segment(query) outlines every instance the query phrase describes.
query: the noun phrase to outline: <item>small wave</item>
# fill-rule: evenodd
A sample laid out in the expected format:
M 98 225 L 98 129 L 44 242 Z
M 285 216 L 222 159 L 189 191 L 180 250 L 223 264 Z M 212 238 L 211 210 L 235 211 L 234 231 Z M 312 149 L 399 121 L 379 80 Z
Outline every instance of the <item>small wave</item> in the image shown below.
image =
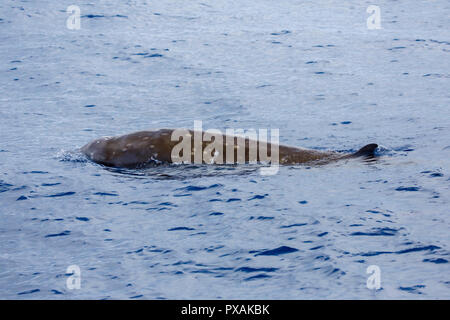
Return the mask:
M 400 229 L 395 229 L 389 228 L 385 227 L 387 228 L 374 228 L 369 231 L 364 232 L 358 231 L 360 232 L 354 232 L 349 235 L 354 236 L 395 236 L 399 230 Z
M 400 154 L 399 150 L 396 150 L 399 148 L 393 149 L 386 146 L 380 145 L 376 148 L 375 153 L 375 155 L 378 156 L 395 156 Z M 400 151 L 402 151 L 401 149 Z
M 418 187 L 407 187 L 401 186 L 397 188 L 394 190 L 398 191 L 402 191 L 413 192 L 418 191 L 422 188 Z
M 12 186 L 13 188 L 13 185 L 5 182 L 2 180 L 0 180 L 0 193 L 5 192 L 11 189 Z
M 249 281 L 256 280 L 260 279 L 271 278 L 272 276 L 265 274 L 260 274 L 258 275 L 252 276 L 245 279 L 243 280 L 245 281 Z
M 95 19 L 104 18 L 128 18 L 128 16 L 123 15 L 119 14 L 108 16 L 100 14 L 85 14 L 87 15 L 82 15 L 81 18 Z
M 434 252 L 439 249 L 440 249 L 440 247 L 432 245 L 428 245 L 430 246 L 420 246 L 406 249 L 397 251 L 378 251 L 363 253 L 359 255 L 364 256 L 375 256 L 387 254 L 404 254 L 413 252 L 417 252 L 426 251 Z
M 82 163 L 87 163 L 88 161 L 87 157 L 82 153 L 78 151 L 71 151 L 61 150 L 56 154 L 56 158 L 60 161 L 63 162 Z
M 267 268 L 262 267 L 262 268 L 243 267 L 242 267 L 239 268 L 234 271 L 237 272 L 243 272 L 247 273 L 258 272 L 274 272 L 278 270 L 278 268 L 267 267 Z
M 422 292 L 418 290 L 426 287 L 423 285 L 414 285 L 416 286 L 408 287 L 400 287 L 397 289 L 411 293 L 418 294 L 422 294 Z
M 275 256 L 279 255 L 286 254 L 298 251 L 298 249 L 286 246 L 282 246 L 274 249 L 268 250 L 266 250 L 258 253 L 254 256 L 262 256 L 260 255 L 267 256 Z
M 48 238 L 57 237 L 70 235 L 71 232 L 67 230 L 60 233 L 56 234 L 49 234 L 44 237 Z
M 194 228 L 186 227 L 176 227 L 168 229 L 168 231 L 190 231 L 195 230 Z
M 76 192 L 72 191 L 68 191 L 70 192 L 64 192 L 48 195 L 47 195 L 43 197 L 54 198 L 68 196 L 70 196 L 76 194 Z
M 16 295 L 25 295 L 35 293 L 40 292 L 40 289 L 31 289 L 33 290 L 22 291 L 24 292 L 20 292 Z
M 221 187 L 223 185 L 219 184 L 213 184 L 209 186 L 200 186 L 190 185 L 186 187 L 174 189 L 177 191 L 190 191 L 188 192 L 195 191 L 200 191 L 213 188 Z

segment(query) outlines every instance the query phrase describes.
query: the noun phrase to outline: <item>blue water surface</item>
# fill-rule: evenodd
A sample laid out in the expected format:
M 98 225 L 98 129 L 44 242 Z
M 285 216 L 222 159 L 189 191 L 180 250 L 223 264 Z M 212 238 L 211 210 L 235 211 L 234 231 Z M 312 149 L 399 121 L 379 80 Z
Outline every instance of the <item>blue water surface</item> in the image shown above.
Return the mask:
M 450 299 L 449 244 L 450 166 L 450 3 L 446 1 L 377 1 L 381 11 L 381 29 L 369 30 L 366 24 L 368 3 L 357 1 L 169 1 L 2 1 L 0 5 L 0 299 Z M 377 162 L 355 160 L 320 166 L 283 166 L 275 176 L 262 176 L 253 166 L 163 166 L 141 170 L 109 169 L 87 161 L 76 149 L 95 138 L 160 127 L 193 127 L 193 120 L 202 120 L 205 128 L 279 128 L 282 143 L 321 150 L 354 151 L 368 143 L 379 143 Z M 66 7 L 74 4 L 81 8 L 81 30 L 68 30 Z M 375 264 L 381 271 L 381 289 L 368 289 L 366 269 Z M 69 289 L 65 283 L 73 275 L 66 270 L 73 264 L 81 269 L 81 289 Z

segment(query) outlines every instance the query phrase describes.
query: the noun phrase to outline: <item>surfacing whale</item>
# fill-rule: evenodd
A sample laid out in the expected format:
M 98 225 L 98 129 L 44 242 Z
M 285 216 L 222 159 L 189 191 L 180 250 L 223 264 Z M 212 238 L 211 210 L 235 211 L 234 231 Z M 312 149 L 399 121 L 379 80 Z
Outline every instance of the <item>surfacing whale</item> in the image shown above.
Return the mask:
M 110 167 L 129 168 L 142 168 L 149 164 L 172 163 L 213 163 L 218 164 L 225 163 L 229 164 L 236 163 L 278 163 L 282 165 L 311 164 L 323 164 L 339 160 L 359 157 L 370 158 L 374 157 L 375 149 L 379 146 L 375 144 L 368 144 L 355 153 L 345 153 L 330 151 L 320 151 L 276 144 L 259 140 L 255 140 L 245 137 L 221 135 L 212 138 L 210 133 L 207 138 L 207 132 L 184 129 L 158 129 L 160 130 L 141 131 L 115 137 L 103 137 L 92 141 L 80 149 L 89 159 L 96 163 Z M 187 148 L 182 149 L 179 144 L 183 139 Z M 200 142 L 196 141 L 195 137 L 200 137 Z M 212 142 L 217 143 L 212 148 Z M 274 157 L 278 152 L 278 158 Z

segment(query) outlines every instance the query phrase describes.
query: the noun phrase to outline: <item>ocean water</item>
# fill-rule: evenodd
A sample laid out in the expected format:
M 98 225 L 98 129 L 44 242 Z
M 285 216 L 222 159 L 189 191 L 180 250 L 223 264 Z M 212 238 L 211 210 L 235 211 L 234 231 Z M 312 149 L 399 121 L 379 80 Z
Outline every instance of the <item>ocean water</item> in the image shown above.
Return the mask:
M 450 3 L 446 1 L 379 1 L 381 29 L 367 29 L 368 1 L 192 1 L 5 1 L 0 2 L 0 299 L 446 299 L 450 298 L 449 238 L 450 176 Z M 376 161 L 355 160 L 320 166 L 284 166 L 274 176 L 262 176 L 253 166 L 164 166 L 143 170 L 109 169 L 88 161 L 76 150 L 94 138 L 162 127 L 192 127 L 194 120 L 202 120 L 205 128 L 279 128 L 281 143 L 311 148 L 352 152 L 368 143 L 379 143 Z M 68 5 L 77 5 L 81 10 L 81 29 L 69 30 L 66 25 Z M 368 266 L 379 266 L 380 289 L 368 289 Z M 66 286 L 73 276 L 67 267 L 77 265 L 81 272 L 79 290 Z

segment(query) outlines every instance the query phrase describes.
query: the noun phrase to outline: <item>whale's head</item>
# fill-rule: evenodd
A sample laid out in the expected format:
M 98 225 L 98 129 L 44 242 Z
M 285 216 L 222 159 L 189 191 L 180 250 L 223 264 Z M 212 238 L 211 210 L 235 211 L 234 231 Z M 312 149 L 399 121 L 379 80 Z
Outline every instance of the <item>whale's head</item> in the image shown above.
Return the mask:
M 80 148 L 80 151 L 84 154 L 92 161 L 103 164 L 103 163 L 107 163 L 108 157 L 109 159 L 108 146 L 108 141 L 112 138 L 110 137 L 101 137 L 103 138 L 99 138 L 92 141 Z

